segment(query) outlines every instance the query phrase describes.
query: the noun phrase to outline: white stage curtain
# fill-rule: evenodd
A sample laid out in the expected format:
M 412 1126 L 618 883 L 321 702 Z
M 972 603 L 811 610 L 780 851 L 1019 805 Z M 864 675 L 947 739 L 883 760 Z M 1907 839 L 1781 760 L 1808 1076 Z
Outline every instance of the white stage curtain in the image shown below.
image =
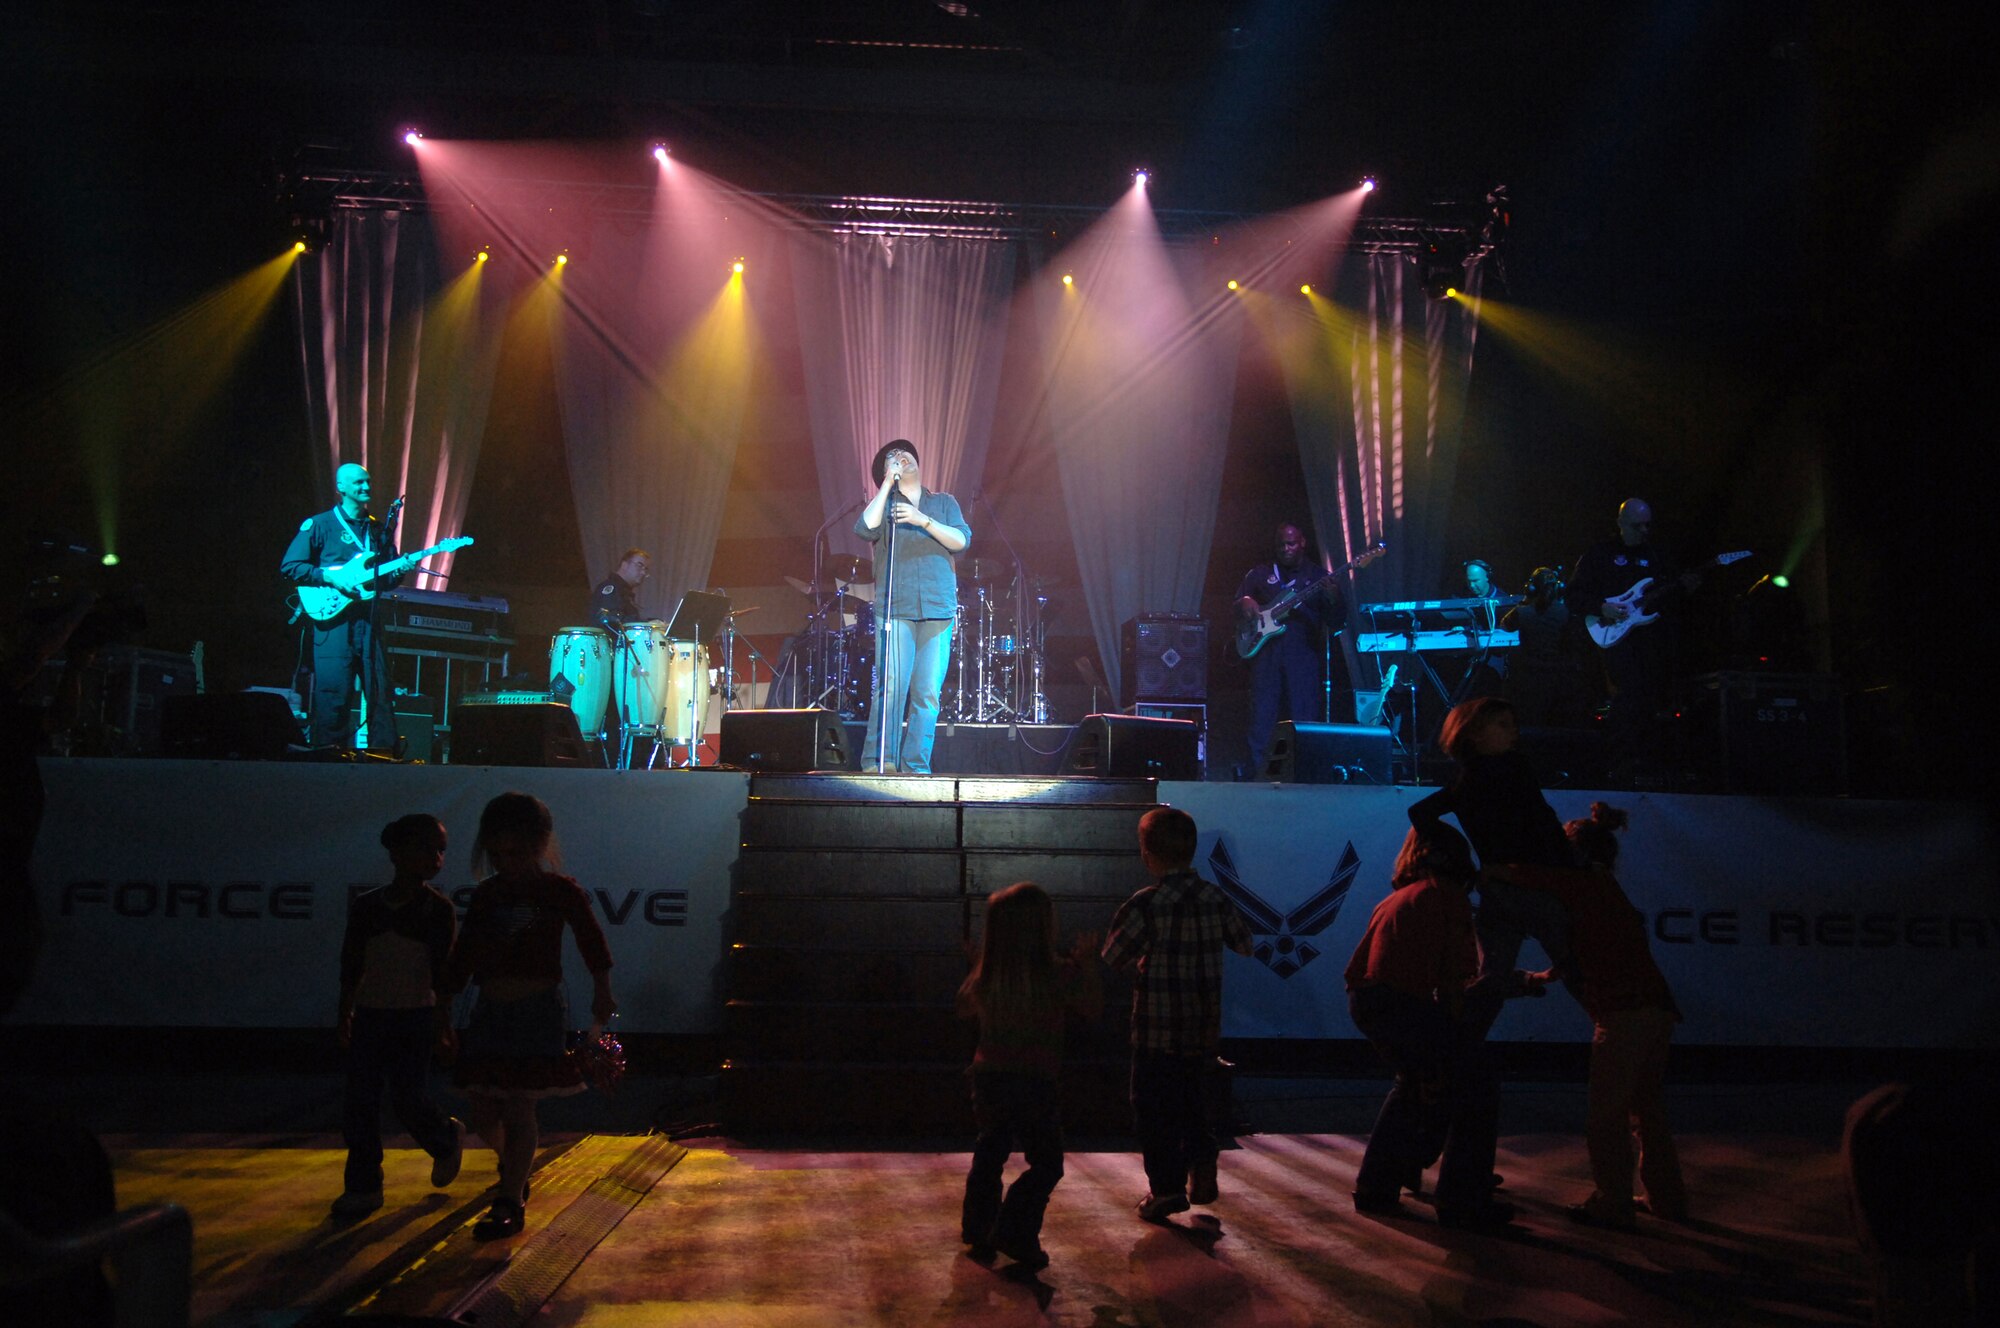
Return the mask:
M 730 260 L 745 251 L 692 226 L 639 229 L 616 219 L 593 219 L 580 253 L 548 293 L 554 332 L 556 377 L 568 467 L 586 565 L 593 582 L 611 573 L 625 548 L 641 547 L 653 554 L 654 575 L 640 590 L 640 606 L 651 618 L 668 619 L 686 591 L 707 589 L 733 466 L 747 420 L 758 346 L 742 278 L 730 279 Z M 748 267 L 758 271 L 764 240 L 752 231 Z
M 1047 419 L 1056 451 L 1082 588 L 1105 672 L 1115 697 L 1121 693 L 1121 624 L 1142 613 L 1199 613 L 1212 542 L 1234 394 L 1243 312 L 1235 296 L 1222 292 L 1222 282 L 1196 251 L 1164 249 L 1148 214 L 1129 225 L 1106 226 L 1067 251 L 1063 260 L 1077 283 L 1065 287 L 1050 269 L 1035 284 L 1048 384 Z
M 1389 551 L 1366 572 L 1352 598 L 1364 601 L 1435 598 L 1443 593 L 1441 578 L 1477 328 L 1476 310 L 1483 272 L 1476 264 L 1464 277 L 1463 299 L 1429 300 L 1408 259 L 1379 253 L 1357 268 L 1358 289 L 1343 283 L 1342 303 L 1320 321 L 1314 355 L 1283 355 L 1315 534 L 1332 567 L 1352 559 L 1380 539 Z
M 501 301 L 482 294 L 480 273 L 441 274 L 429 218 L 411 212 L 340 210 L 333 216 L 325 249 L 296 268 L 297 312 L 308 415 L 315 448 L 325 465 L 317 473 L 322 504 L 332 505 L 334 470 L 351 461 L 370 469 L 380 515 L 390 498 L 406 496 L 398 541 L 411 551 L 461 533 L 490 403 L 504 314 Z M 441 589 L 449 577 L 452 554 L 434 558 L 406 584 Z
M 843 235 L 834 237 L 799 236 L 792 244 L 792 263 L 813 443 L 830 548 L 860 555 L 866 547 L 851 535 L 851 515 L 868 495 L 870 461 L 881 445 L 895 438 L 909 438 L 920 453 L 927 488 L 954 494 L 977 532 L 980 522 L 971 509 L 984 470 L 1005 343 L 1016 248 L 1009 243 L 975 239 Z

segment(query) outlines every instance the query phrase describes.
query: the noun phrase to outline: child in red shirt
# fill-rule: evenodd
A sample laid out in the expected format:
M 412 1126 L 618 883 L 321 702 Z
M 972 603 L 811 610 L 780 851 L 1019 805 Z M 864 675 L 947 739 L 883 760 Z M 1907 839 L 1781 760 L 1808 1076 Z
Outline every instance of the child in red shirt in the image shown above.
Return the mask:
M 1687 1200 L 1676 1148 L 1664 1112 L 1664 1073 L 1673 1026 L 1681 1017 L 1666 981 L 1651 955 L 1644 916 L 1627 899 L 1612 872 L 1628 817 L 1624 810 L 1593 802 L 1589 818 L 1570 821 L 1564 828 L 1584 868 L 1566 870 L 1519 864 L 1490 867 L 1487 874 L 1558 899 L 1569 916 L 1571 963 L 1559 972 L 1594 1023 L 1585 1130 L 1595 1191 L 1569 1212 L 1577 1221 L 1627 1230 L 1635 1228 L 1633 1135 L 1636 1128 L 1640 1147 L 1637 1163 L 1650 1211 L 1667 1220 L 1686 1220 Z

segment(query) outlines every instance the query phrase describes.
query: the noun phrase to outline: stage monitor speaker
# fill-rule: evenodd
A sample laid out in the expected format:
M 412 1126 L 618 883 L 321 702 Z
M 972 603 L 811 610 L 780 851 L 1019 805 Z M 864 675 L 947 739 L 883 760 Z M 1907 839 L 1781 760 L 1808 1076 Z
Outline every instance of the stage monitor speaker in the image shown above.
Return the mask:
M 1091 714 L 1078 724 L 1065 748 L 1059 771 L 1063 775 L 1108 778 L 1152 778 L 1175 781 L 1198 781 L 1201 777 L 1198 727 L 1193 721 L 1112 714 Z
M 771 773 L 801 773 L 826 770 L 843 771 L 853 768 L 846 730 L 835 712 L 816 707 L 800 709 L 733 710 L 724 713 L 721 720 L 720 739 L 722 764 L 748 770 Z
M 160 718 L 161 747 L 167 756 L 203 759 L 282 760 L 291 748 L 302 747 L 305 741 L 287 700 L 272 691 L 245 691 L 164 697 Z
M 593 767 L 600 764 L 583 741 L 571 706 L 554 702 L 483 704 L 462 702 L 453 709 L 449 764 L 463 765 L 547 767 Z
M 1386 785 L 1392 783 L 1391 732 L 1381 726 L 1293 722 L 1288 720 L 1277 724 L 1265 759 L 1265 778 L 1274 782 L 1312 784 L 1339 783 L 1369 783 Z
M 399 710 L 395 711 L 396 735 L 401 744 L 400 758 L 408 761 L 430 763 L 436 759 L 436 716 L 427 709 Z M 401 701 L 424 701 L 424 697 L 397 698 Z
M 1191 615 L 1144 614 L 1124 622 L 1121 635 L 1121 706 L 1129 707 L 1140 701 L 1205 702 L 1209 628 L 1205 620 Z

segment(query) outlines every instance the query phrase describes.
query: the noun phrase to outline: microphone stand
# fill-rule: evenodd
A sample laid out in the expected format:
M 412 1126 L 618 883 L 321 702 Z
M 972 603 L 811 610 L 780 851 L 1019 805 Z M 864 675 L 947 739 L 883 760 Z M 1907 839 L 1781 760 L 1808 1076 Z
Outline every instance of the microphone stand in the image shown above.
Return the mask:
M 896 505 L 902 501 L 899 475 L 883 507 L 881 537 L 885 542 L 883 563 L 884 569 L 878 593 L 876 623 L 878 639 L 873 722 L 877 727 L 877 775 L 886 774 L 887 743 L 890 721 L 886 702 L 891 662 L 890 649 L 894 636 L 890 610 L 893 605 L 895 566 Z M 894 720 L 900 734 L 902 715 L 897 715 Z

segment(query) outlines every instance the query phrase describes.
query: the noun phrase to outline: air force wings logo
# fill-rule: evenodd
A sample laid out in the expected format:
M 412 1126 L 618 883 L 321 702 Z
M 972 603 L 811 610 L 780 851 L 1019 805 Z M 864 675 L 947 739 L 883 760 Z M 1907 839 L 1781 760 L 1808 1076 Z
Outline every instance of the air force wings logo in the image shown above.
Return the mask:
M 1282 978 L 1289 978 L 1323 953 L 1306 938 L 1317 936 L 1335 921 L 1360 867 L 1360 857 L 1349 840 L 1324 887 L 1290 912 L 1282 914 L 1242 882 L 1223 838 L 1217 837 L 1208 860 L 1216 884 L 1246 916 L 1254 936 L 1253 956 Z

